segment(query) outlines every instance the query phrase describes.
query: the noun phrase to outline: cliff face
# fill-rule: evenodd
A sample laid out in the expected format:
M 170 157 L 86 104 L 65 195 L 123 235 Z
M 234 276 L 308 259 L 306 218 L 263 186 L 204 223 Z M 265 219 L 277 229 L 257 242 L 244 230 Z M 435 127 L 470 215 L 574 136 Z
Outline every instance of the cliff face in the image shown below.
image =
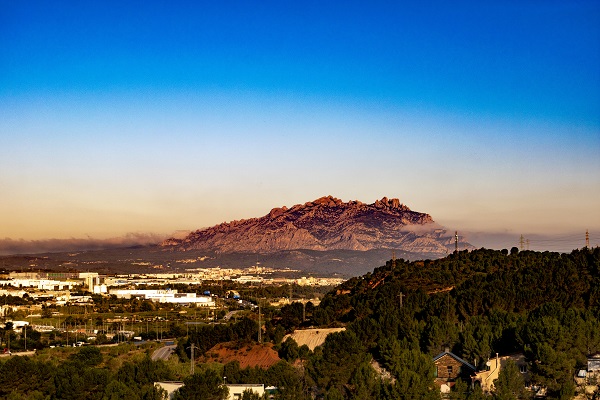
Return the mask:
M 352 250 L 363 251 L 377 249 L 392 249 L 412 252 L 444 255 L 453 249 L 454 244 L 452 236 L 436 225 L 431 217 L 427 214 L 412 211 L 396 199 L 384 198 L 368 205 L 358 201 L 343 202 L 331 196 L 327 196 L 304 204 L 291 207 L 274 208 L 264 217 L 230 222 L 193 232 L 183 239 L 171 238 L 161 244 L 165 249 L 178 250 L 203 250 L 223 253 L 240 252 L 249 252 L 272 253 L 280 251 L 305 249 L 310 250 Z

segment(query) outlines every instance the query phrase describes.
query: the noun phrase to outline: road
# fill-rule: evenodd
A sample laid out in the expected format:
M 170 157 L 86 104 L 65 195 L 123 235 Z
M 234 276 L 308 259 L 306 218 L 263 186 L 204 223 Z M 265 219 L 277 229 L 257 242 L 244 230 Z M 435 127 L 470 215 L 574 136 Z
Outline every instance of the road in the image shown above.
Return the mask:
M 165 360 L 167 360 L 177 346 L 175 345 L 168 345 L 160 348 L 154 351 L 151 357 L 152 360 L 155 361 L 160 359 Z
M 223 318 L 224 321 L 230 320 L 232 316 L 233 316 L 237 313 L 242 311 L 244 310 L 234 310 L 236 311 L 231 311 L 226 314 Z

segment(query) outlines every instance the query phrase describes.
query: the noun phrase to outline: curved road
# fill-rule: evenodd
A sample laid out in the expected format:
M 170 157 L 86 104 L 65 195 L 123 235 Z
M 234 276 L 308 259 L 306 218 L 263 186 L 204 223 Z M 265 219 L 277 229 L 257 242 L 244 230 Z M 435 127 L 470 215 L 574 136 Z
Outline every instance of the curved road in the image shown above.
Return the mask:
M 160 359 L 165 360 L 167 360 L 177 346 L 175 345 L 166 345 L 154 351 L 151 357 L 152 360 L 155 361 Z
M 232 316 L 234 316 L 236 313 L 244 311 L 245 310 L 237 310 L 233 311 L 229 311 L 223 318 L 224 321 L 230 320 Z

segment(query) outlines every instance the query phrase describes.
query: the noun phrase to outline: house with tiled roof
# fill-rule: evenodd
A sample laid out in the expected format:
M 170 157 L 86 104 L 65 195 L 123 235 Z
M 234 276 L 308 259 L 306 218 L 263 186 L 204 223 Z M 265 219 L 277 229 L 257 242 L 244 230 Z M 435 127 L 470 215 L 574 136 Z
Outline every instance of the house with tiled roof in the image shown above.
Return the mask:
M 454 384 L 457 379 L 461 377 L 464 382 L 471 382 L 471 375 L 475 372 L 476 367 L 461 358 L 455 354 L 449 351 L 449 347 L 444 351 L 433 358 L 433 362 L 435 366 L 434 377 L 435 375 L 435 383 L 439 386 L 442 393 L 447 393 Z

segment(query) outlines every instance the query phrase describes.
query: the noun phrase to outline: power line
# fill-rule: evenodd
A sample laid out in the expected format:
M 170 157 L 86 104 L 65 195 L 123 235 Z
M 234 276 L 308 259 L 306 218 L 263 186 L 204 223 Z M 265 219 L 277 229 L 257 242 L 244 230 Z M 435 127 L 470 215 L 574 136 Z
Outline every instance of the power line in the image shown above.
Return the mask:
M 600 233 L 591 233 L 587 229 L 585 235 L 581 234 L 570 234 L 562 236 L 554 235 L 556 236 L 528 237 L 524 235 L 520 235 L 518 240 L 511 243 L 510 246 L 518 247 L 521 251 L 525 248 L 528 249 L 562 251 L 567 251 L 580 248 L 600 245 Z

